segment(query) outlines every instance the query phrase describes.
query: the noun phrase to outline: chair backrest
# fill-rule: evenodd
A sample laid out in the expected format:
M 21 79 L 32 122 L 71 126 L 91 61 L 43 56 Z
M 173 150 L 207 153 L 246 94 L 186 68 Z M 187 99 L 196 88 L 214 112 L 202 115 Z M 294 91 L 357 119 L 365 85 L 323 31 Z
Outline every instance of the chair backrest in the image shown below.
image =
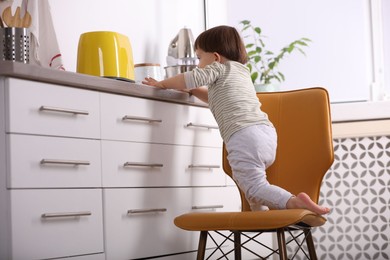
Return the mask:
M 270 183 L 277 185 L 289 191 L 294 194 L 301 192 L 305 192 L 310 196 L 313 201 L 318 202 L 321 183 L 324 175 L 328 170 L 332 164 L 334 159 L 331 121 L 329 99 L 327 91 L 322 88 L 311 88 L 282 92 L 270 92 L 256 93 L 262 105 L 261 109 L 268 114 L 269 118 L 274 125 L 278 135 L 278 145 L 275 163 L 267 169 L 267 178 Z M 223 153 L 223 166 L 225 173 L 231 177 L 232 173 L 229 163 L 226 157 L 227 153 L 224 146 Z M 242 211 L 250 211 L 249 205 L 245 198 L 244 194 L 240 190 L 242 205 Z

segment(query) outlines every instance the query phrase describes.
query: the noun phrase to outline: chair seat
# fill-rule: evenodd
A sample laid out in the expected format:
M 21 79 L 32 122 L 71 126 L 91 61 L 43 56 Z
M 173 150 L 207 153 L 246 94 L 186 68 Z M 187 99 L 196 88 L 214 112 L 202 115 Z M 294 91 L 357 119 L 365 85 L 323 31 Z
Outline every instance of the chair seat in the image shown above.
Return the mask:
M 311 227 L 316 227 L 325 224 L 326 220 L 327 219 L 308 210 L 300 209 L 287 209 L 285 210 L 253 211 L 237 212 L 201 212 L 187 213 L 176 217 L 174 221 L 175 225 L 185 230 L 194 231 L 228 230 L 250 231 L 257 230 L 255 231 L 262 230 L 266 231 L 302 223 Z

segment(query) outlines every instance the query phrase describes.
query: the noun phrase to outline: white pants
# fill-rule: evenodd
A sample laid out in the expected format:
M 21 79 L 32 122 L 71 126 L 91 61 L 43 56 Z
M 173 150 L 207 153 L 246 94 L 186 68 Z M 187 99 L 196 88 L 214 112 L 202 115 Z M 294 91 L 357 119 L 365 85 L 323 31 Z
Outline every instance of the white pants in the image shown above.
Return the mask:
M 266 177 L 266 168 L 270 166 L 275 160 L 277 143 L 277 135 L 274 127 L 262 124 L 259 124 L 242 129 L 232 135 L 226 144 L 226 148 L 228 152 L 228 159 L 233 172 L 233 177 L 242 191 L 244 192 L 252 211 L 267 209 L 263 206 L 274 209 L 285 209 L 287 201 L 292 197 L 291 193 L 277 186 L 269 184 Z

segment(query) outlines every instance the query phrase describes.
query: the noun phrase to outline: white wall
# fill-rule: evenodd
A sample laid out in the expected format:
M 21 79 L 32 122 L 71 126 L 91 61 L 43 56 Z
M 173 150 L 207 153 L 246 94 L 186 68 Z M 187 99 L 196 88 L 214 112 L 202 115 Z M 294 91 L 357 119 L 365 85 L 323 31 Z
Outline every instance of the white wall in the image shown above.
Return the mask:
M 98 0 L 69 0 L 63 1 L 53 0 L 49 0 L 55 29 L 62 54 L 64 65 L 67 71 L 76 71 L 78 41 L 80 34 L 90 31 L 114 31 L 128 36 L 132 45 L 134 63 L 152 62 L 161 64 L 161 66 L 166 66 L 166 57 L 169 43 L 176 35 L 182 27 L 191 28 L 195 38 L 204 28 L 203 0 L 141 0 L 114 0 L 110 1 Z

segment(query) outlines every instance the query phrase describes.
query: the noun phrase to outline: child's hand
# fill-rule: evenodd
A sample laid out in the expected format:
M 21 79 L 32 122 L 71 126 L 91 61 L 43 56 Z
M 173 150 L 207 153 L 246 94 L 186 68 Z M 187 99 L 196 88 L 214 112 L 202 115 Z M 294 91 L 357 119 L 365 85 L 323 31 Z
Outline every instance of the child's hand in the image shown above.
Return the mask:
M 164 86 L 161 82 L 154 79 L 150 77 L 146 77 L 142 82 L 143 84 L 156 87 L 163 89 L 166 89 L 166 87 L 164 87 Z

